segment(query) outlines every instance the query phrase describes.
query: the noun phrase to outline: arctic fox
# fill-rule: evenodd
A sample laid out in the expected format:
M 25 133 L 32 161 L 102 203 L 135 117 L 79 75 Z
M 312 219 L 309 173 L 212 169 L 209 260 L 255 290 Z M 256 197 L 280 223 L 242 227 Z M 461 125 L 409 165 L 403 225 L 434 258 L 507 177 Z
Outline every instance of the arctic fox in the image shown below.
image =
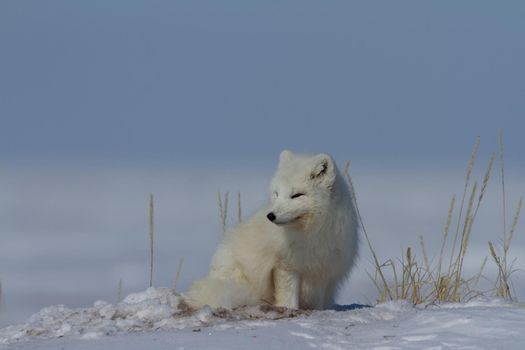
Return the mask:
M 271 201 L 246 222 L 239 225 L 226 235 L 213 257 L 208 276 L 193 283 L 187 294 L 189 304 L 195 307 L 205 306 L 230 308 L 264 303 L 296 309 L 326 309 L 332 305 L 337 291 L 348 275 L 356 258 L 358 243 L 358 230 L 355 209 L 348 185 L 340 173 L 332 157 L 326 154 L 310 155 L 298 155 L 286 150 L 281 152 L 278 168 L 271 183 Z

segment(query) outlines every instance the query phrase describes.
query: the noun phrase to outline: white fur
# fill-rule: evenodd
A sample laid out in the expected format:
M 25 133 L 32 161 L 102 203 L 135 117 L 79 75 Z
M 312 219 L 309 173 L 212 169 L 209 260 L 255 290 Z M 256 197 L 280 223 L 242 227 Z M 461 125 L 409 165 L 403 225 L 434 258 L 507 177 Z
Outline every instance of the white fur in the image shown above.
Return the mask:
M 289 151 L 282 151 L 279 166 L 271 184 L 271 201 L 248 221 L 239 225 L 227 235 L 218 248 L 212 260 L 210 271 L 207 277 L 194 283 L 188 293 L 190 306 L 199 307 L 204 306 L 233 308 L 238 306 L 265 303 L 291 308 L 324 309 L 332 306 L 337 291 L 351 270 L 357 253 L 358 237 L 355 210 L 348 186 L 331 157 L 325 154 L 310 156 L 293 154 Z M 266 217 L 271 212 L 276 216 L 273 223 Z M 299 193 L 305 194 L 292 199 L 291 196 Z

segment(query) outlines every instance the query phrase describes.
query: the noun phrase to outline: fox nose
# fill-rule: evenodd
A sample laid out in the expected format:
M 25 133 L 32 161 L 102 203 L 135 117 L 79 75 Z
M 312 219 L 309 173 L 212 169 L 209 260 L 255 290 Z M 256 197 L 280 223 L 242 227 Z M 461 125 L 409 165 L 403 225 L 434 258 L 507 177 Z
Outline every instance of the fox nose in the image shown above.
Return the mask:
M 276 217 L 274 213 L 272 212 L 271 212 L 268 214 L 267 215 L 268 221 L 269 219 L 272 223 L 276 218 Z

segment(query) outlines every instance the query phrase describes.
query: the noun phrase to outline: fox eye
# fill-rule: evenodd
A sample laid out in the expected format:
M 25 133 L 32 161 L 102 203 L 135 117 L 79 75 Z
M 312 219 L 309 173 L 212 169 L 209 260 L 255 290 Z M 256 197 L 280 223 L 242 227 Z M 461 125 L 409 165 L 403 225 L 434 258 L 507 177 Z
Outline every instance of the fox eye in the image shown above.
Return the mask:
M 278 192 L 274 191 L 273 194 L 273 196 L 277 198 L 279 196 Z
M 304 196 L 304 193 L 295 193 L 297 194 L 293 194 L 291 197 L 291 199 L 294 199 L 299 197 Z

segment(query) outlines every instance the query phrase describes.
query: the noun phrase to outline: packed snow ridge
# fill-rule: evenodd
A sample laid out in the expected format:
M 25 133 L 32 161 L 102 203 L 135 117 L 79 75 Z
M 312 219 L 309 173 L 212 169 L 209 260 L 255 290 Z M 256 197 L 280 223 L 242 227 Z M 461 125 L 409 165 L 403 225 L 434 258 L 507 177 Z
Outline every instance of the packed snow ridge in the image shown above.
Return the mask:
M 438 349 L 457 348 L 490 349 L 496 348 L 521 349 L 525 339 L 525 309 L 523 305 L 506 302 L 500 299 L 479 299 L 466 303 L 417 306 L 401 301 L 384 303 L 374 307 L 358 308 L 338 306 L 332 310 L 318 311 L 294 310 L 269 306 L 242 307 L 233 310 L 204 308 L 192 311 L 184 302 L 182 296 L 167 288 L 150 288 L 143 292 L 131 294 L 115 305 L 98 301 L 91 308 L 70 309 L 63 306 L 47 307 L 31 317 L 25 325 L 11 326 L 0 330 L 0 348 L 26 349 L 91 348 L 104 350 L 116 348 L 139 349 L 147 347 L 154 341 L 158 349 L 187 348 L 227 348 L 233 344 L 238 344 L 242 348 L 262 349 L 287 347 L 293 349 L 316 348 L 347 349 Z M 94 344 L 89 339 L 98 339 Z
M 264 305 L 238 308 L 234 310 L 203 308 L 199 310 L 191 310 L 185 303 L 182 296 L 169 288 L 156 288 L 152 287 L 143 292 L 130 294 L 118 304 L 112 304 L 102 301 L 96 301 L 92 307 L 71 309 L 61 305 L 47 307 L 30 317 L 26 324 L 19 326 L 10 326 L 0 330 L 0 345 L 10 344 L 26 340 L 38 338 L 58 338 L 72 336 L 84 339 L 93 339 L 115 334 L 133 332 L 182 329 L 190 327 L 198 328 L 233 321 L 256 320 L 275 320 L 309 315 L 312 311 L 294 310 Z M 387 315 L 377 317 L 392 317 Z
M 115 334 L 119 332 L 127 332 L 166 328 L 178 328 L 186 326 L 187 322 L 181 322 L 181 318 L 175 316 L 183 313 L 179 306 L 182 298 L 167 288 L 150 288 L 143 292 L 130 294 L 120 303 L 113 305 L 103 301 L 96 301 L 93 307 L 71 309 L 61 305 L 47 307 L 30 317 L 27 323 L 21 326 L 11 326 L 0 330 L 0 344 L 7 344 L 33 337 L 48 338 L 57 338 L 72 335 L 76 335 L 86 339 Z

